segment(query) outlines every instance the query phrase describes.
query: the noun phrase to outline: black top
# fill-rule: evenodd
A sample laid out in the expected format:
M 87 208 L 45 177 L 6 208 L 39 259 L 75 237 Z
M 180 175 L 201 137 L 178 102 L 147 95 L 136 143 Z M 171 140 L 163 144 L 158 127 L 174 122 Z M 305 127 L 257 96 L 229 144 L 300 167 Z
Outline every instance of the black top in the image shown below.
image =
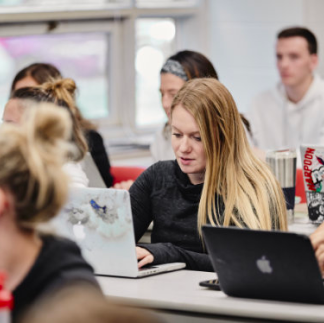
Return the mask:
M 113 177 L 110 171 L 110 164 L 107 152 L 105 148 L 103 139 L 101 135 L 97 131 L 93 130 L 90 130 L 85 133 L 90 153 L 100 173 L 103 180 L 107 187 L 111 187 L 113 184 Z
M 185 262 L 188 269 L 206 271 L 213 271 L 210 259 L 204 248 L 198 232 L 197 223 L 197 218 L 198 210 L 203 184 L 193 185 L 186 174 L 181 171 L 176 161 L 162 161 L 153 165 L 143 172 L 130 188 L 131 203 L 134 221 L 134 226 L 136 241 L 140 239 L 152 221 L 154 224 L 151 239 L 151 244 L 140 245 L 152 253 L 154 257 L 154 264 L 173 262 Z
M 13 292 L 14 306 L 12 313 L 12 319 L 14 323 L 23 313 L 27 309 L 45 296 L 61 288 L 66 286 L 70 283 L 88 283 L 99 289 L 99 285 L 95 279 L 92 267 L 82 258 L 79 247 L 73 242 L 67 239 L 47 235 L 41 236 L 43 245 L 39 254 L 33 266 L 24 279 Z

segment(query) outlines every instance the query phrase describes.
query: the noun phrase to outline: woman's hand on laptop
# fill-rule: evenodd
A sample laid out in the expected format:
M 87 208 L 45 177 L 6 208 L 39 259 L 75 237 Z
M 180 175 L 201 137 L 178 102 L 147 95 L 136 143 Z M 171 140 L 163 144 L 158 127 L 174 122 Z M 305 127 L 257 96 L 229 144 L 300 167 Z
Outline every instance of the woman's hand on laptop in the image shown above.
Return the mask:
M 310 235 L 310 239 L 314 249 L 316 257 L 318 261 L 321 272 L 324 274 L 324 223 L 323 223 Z
M 138 268 L 140 268 L 144 266 L 153 262 L 154 258 L 153 256 L 147 249 L 139 247 L 136 247 L 137 258 L 138 262 Z
M 128 181 L 123 181 L 119 183 L 117 183 L 112 187 L 115 189 L 120 189 L 129 190 L 129 189 L 134 182 L 133 180 L 126 180 Z

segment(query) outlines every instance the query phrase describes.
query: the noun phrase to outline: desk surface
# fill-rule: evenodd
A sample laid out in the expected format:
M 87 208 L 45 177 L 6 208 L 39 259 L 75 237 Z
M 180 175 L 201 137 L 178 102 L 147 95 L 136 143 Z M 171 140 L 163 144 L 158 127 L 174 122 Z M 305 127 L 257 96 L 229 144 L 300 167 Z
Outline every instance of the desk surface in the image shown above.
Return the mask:
M 116 278 L 110 277 L 98 277 L 99 282 L 105 294 L 110 297 L 119 302 L 142 308 L 166 311 L 175 311 L 178 313 L 185 313 L 197 316 L 210 316 L 220 322 L 217 318 L 221 316 L 230 317 L 236 317 L 245 321 L 252 318 L 258 320 L 270 320 L 304 322 L 324 322 L 324 305 L 314 305 L 238 298 L 228 297 L 223 292 L 211 290 L 199 286 L 199 282 L 203 280 L 214 279 L 216 274 L 208 272 L 201 272 L 182 270 L 176 272 L 163 274 L 139 279 Z M 295 211 L 295 218 L 294 223 L 289 225 L 289 231 L 306 234 L 308 235 L 316 229 L 316 225 L 312 224 L 307 217 L 307 205 L 299 205 Z
M 288 231 L 307 235 L 308 236 L 315 231 L 318 226 L 318 224 L 315 224 L 310 221 L 307 216 L 298 216 L 297 214 L 297 218 L 295 215 L 294 223 L 288 225 Z
M 182 270 L 175 272 L 169 273 L 138 279 L 117 278 L 109 277 L 98 277 L 98 280 L 105 294 L 115 300 L 130 305 L 148 309 L 183 312 L 191 313 L 197 315 L 227 316 L 245 318 L 267 319 L 274 320 L 304 322 L 324 322 L 324 305 L 313 305 L 305 304 L 236 298 L 226 296 L 223 292 L 211 290 L 199 286 L 200 280 L 215 279 L 215 274 L 208 272 L 202 272 Z

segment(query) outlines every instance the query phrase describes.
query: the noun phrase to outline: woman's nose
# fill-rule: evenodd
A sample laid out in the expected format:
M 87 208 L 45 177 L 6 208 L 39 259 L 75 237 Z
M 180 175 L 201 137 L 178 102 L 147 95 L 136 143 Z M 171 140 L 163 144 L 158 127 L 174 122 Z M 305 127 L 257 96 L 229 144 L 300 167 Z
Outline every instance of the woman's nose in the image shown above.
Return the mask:
M 184 136 L 181 140 L 180 147 L 179 147 L 181 152 L 186 152 L 190 151 L 190 145 L 189 140 L 188 138 Z

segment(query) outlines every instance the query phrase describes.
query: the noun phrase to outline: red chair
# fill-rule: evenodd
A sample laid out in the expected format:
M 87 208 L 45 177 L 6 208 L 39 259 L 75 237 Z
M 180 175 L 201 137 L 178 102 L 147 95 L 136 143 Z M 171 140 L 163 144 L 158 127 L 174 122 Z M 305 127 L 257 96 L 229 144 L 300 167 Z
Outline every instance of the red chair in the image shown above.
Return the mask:
M 112 175 L 114 178 L 113 185 L 114 185 L 123 181 L 132 180 L 134 181 L 145 169 L 144 167 L 130 166 L 111 166 L 110 171 Z
M 303 170 L 300 168 L 297 169 L 296 178 L 296 188 L 295 195 L 300 197 L 301 198 L 301 202 L 299 203 L 306 203 L 306 196 L 304 184 L 303 174 Z

